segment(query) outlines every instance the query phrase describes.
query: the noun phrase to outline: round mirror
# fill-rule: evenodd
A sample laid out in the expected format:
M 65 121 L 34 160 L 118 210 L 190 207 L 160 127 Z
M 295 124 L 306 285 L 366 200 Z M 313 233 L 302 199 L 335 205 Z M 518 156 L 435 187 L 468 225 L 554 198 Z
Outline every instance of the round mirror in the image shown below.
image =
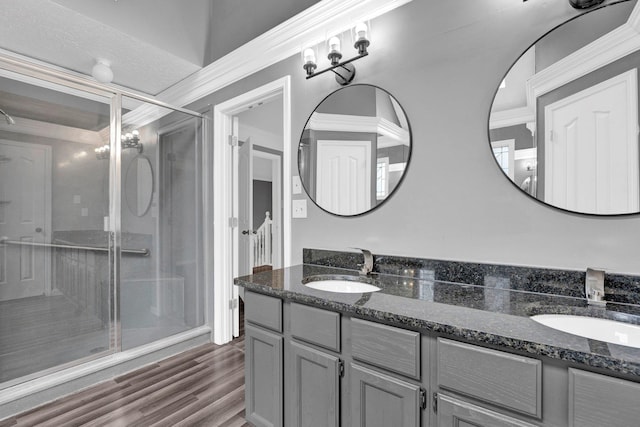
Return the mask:
M 139 217 L 145 215 L 151 204 L 153 192 L 153 173 L 151 164 L 148 158 L 142 155 L 137 155 L 131 162 L 128 167 L 126 174 L 124 191 L 125 195 L 126 203 L 130 211 L 135 215 Z
M 300 140 L 298 152 L 298 164 L 301 180 L 308 195 L 319 207 L 330 213 L 343 216 L 351 216 L 363 214 L 375 208 L 387 200 L 400 183 L 407 167 L 411 151 L 411 130 L 404 110 L 393 96 L 384 90 L 368 84 L 357 84 L 338 89 L 323 100 L 309 117 Z
M 533 45 L 515 62 L 502 81 L 493 101 L 489 119 L 489 139 L 497 164 L 511 181 L 526 194 L 548 205 L 574 212 L 598 215 L 628 214 L 640 212 L 640 184 L 638 137 L 638 68 L 640 64 L 640 25 L 630 17 L 636 2 L 623 2 L 609 5 L 579 16 L 550 31 Z

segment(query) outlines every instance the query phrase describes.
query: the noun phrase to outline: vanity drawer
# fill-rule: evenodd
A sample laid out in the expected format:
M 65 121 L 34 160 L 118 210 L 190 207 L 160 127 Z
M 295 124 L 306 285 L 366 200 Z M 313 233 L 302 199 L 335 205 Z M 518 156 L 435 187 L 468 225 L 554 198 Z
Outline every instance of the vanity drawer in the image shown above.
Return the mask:
M 282 332 L 282 301 L 281 299 L 268 296 L 251 292 L 245 292 L 244 302 L 245 306 L 245 320 L 252 323 L 278 332 Z
M 352 358 L 402 374 L 415 379 L 420 379 L 420 333 L 414 332 L 353 318 L 351 324 Z
M 338 313 L 299 304 L 295 303 L 291 303 L 291 333 L 294 338 L 324 347 L 331 350 L 338 352 L 340 351 L 340 314 Z
M 570 368 L 569 373 L 569 426 L 574 427 L 624 427 L 638 424 L 640 417 L 640 384 L 616 378 Z
M 512 410 L 541 418 L 542 363 L 538 360 L 441 338 L 438 338 L 437 353 L 437 380 L 440 387 L 463 394 Z

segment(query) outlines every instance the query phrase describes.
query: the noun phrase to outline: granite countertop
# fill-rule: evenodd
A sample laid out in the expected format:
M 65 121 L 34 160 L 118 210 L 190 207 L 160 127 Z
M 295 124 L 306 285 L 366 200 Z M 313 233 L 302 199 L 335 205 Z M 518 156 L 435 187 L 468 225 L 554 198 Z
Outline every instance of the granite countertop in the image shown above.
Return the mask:
M 411 329 L 445 334 L 472 342 L 494 345 L 503 348 L 587 365 L 629 375 L 640 376 L 640 349 L 589 339 L 555 330 L 531 320 L 529 316 L 549 313 L 582 315 L 607 318 L 640 325 L 640 305 L 609 302 L 606 309 L 588 306 L 584 298 L 518 290 L 501 285 L 501 277 L 496 277 L 494 282 L 484 286 L 424 278 L 375 273 L 371 277 L 381 290 L 377 292 L 352 294 L 327 292 L 313 289 L 301 284 L 304 278 L 314 275 L 358 275 L 357 271 L 338 267 L 305 264 L 287 268 L 259 273 L 234 279 L 236 284 L 248 290 L 347 314 L 353 316 Z

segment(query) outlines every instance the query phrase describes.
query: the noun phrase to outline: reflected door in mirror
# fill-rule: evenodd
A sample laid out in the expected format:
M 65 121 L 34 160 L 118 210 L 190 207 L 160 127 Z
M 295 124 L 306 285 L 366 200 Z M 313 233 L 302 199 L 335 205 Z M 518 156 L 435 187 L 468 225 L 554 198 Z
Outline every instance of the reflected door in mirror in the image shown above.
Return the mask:
M 545 182 L 545 200 L 554 205 L 563 206 L 570 210 L 599 214 L 609 214 L 638 211 L 638 146 L 636 124 L 638 119 L 637 96 L 629 96 L 637 93 L 636 73 L 635 69 L 556 102 L 545 107 L 545 160 L 544 164 Z
M 497 164 L 511 181 L 527 194 L 548 205 L 574 212 L 600 215 L 637 214 L 640 210 L 640 155 L 638 151 L 638 126 L 639 120 L 637 75 L 640 62 L 640 22 L 633 18 L 640 10 L 640 2 L 616 2 L 578 16 L 557 27 L 538 40 L 522 54 L 503 78 L 494 98 L 489 119 L 489 135 Z M 496 151 L 496 145 L 502 141 L 513 141 L 513 147 Z
M 342 215 L 352 215 L 369 210 L 371 206 L 371 141 L 336 141 L 318 140 L 317 145 L 317 162 L 316 203 L 324 209 Z

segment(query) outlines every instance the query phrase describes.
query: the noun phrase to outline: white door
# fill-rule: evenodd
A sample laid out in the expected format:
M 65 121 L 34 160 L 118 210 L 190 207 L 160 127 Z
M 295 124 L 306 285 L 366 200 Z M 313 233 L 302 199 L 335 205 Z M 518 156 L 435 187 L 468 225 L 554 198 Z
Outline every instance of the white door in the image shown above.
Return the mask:
M 625 73 L 549 105 L 545 109 L 545 201 L 553 205 L 576 211 L 601 214 L 639 211 L 639 174 L 637 88 L 636 69 Z
M 250 140 L 243 142 L 238 140 L 239 130 L 239 117 L 233 117 L 231 121 L 232 139 L 238 143 L 233 147 L 233 208 L 234 216 L 237 220 L 237 225 L 234 229 L 233 242 L 233 247 L 236 252 L 233 257 L 233 277 L 238 277 L 250 274 L 251 262 L 252 192 L 252 172 L 251 155 L 252 145 Z M 239 317 L 239 299 L 242 294 L 238 286 L 232 285 L 232 337 L 238 337 L 240 332 Z
M 239 141 L 238 154 L 238 191 L 238 228 L 240 233 L 239 238 L 239 260 L 238 275 L 241 276 L 247 275 L 252 273 L 253 261 L 252 234 L 253 236 L 253 159 L 252 157 L 253 145 L 249 137 L 244 141 Z
M 49 276 L 47 258 L 50 253 L 48 248 L 36 245 L 47 242 L 46 236 L 50 233 L 48 221 L 48 193 L 49 147 L 32 144 L 21 144 L 8 141 L 0 141 L 0 239 L 7 243 L 0 243 L 0 301 L 46 294 L 48 290 Z
M 326 210 L 342 215 L 351 215 L 364 212 L 371 208 L 371 178 L 371 141 L 343 141 L 317 140 L 317 160 L 316 203 Z

